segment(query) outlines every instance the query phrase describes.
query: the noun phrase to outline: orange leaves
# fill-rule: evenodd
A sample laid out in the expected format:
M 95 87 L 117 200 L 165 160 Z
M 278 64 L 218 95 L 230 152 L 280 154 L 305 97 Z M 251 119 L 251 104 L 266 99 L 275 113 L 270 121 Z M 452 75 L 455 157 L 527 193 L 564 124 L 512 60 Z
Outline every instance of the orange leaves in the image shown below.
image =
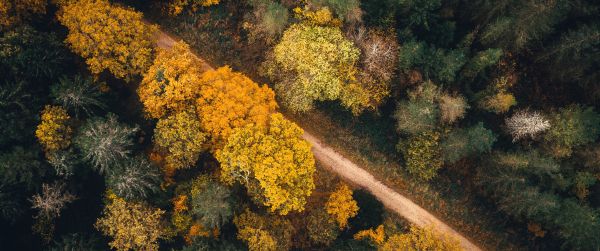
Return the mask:
M 352 198 L 352 190 L 348 186 L 344 184 L 340 184 L 335 192 L 331 194 L 325 206 L 327 213 L 331 215 L 336 221 L 341 229 L 346 228 L 348 221 L 348 219 L 357 215 L 359 208 L 356 201 Z
M 198 116 L 200 118 L 203 129 L 211 135 L 214 147 L 218 148 L 225 143 L 232 130 L 252 123 L 262 127 L 265 125 L 271 113 L 275 112 L 277 105 L 274 92 L 265 85 L 261 87 L 243 74 L 234 72 L 229 67 L 225 66 L 213 71 L 209 71 L 203 74 L 201 78 L 202 88 L 196 104 Z
M 38 126 L 35 133 L 40 143 L 44 148 L 47 153 L 69 147 L 72 134 L 72 130 L 68 123 L 70 118 L 65 109 L 59 106 L 53 106 L 47 105 L 42 112 L 41 117 L 41 122 Z
M 107 0 L 82 0 L 65 3 L 62 7 L 58 19 L 60 23 L 68 28 L 69 32 L 66 41 L 74 52 L 85 58 L 91 72 L 98 75 L 105 70 L 110 71 L 114 76 L 128 81 L 135 75 L 142 74 L 151 64 L 154 51 L 154 36 L 158 27 L 148 25 L 143 22 L 141 13 L 130 9 L 111 5 Z
M 374 231 L 374 229 L 362 230 L 355 234 L 353 237 L 355 240 L 361 240 L 367 238 L 368 238 L 376 244 L 379 245 L 383 244 L 385 240 L 385 234 L 384 227 L 383 225 L 379 225 Z

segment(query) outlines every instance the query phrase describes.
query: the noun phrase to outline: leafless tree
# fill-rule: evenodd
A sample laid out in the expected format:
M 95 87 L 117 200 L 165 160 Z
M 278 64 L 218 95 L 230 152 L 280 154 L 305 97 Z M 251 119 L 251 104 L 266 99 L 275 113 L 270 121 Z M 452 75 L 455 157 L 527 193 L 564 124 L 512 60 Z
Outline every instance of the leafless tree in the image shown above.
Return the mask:
M 60 213 L 67 203 L 74 201 L 76 197 L 67 191 L 65 189 L 65 184 L 61 182 L 57 182 L 52 184 L 42 184 L 42 193 L 34 195 L 30 200 L 32 204 L 32 208 L 39 210 L 37 218 L 42 217 L 48 219 L 53 219 L 60 216 Z
M 505 120 L 507 129 L 513 138 L 513 142 L 526 137 L 534 137 L 538 134 L 550 128 L 550 122 L 541 114 L 539 112 L 526 110 L 522 110 L 515 113 L 510 117 Z

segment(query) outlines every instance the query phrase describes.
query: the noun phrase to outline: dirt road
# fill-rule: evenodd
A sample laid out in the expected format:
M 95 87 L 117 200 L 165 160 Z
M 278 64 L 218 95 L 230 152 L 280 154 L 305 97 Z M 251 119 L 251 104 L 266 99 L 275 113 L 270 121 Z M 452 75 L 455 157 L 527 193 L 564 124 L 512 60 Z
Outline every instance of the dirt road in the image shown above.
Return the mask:
M 308 132 L 304 132 L 303 138 L 311 143 L 315 158 L 330 170 L 340 176 L 345 180 L 365 189 L 369 191 L 387 208 L 395 212 L 417 226 L 423 227 L 432 225 L 438 231 L 458 239 L 465 250 L 480 250 L 475 244 L 422 208 L 407 198 L 396 192 L 379 181 L 372 175 L 348 159 L 338 153 L 330 147 L 322 143 Z M 168 49 L 174 45 L 175 41 L 172 37 L 165 33 L 161 32 L 158 36 L 157 44 L 159 48 Z M 201 62 L 201 67 L 206 70 L 214 69 L 208 63 L 201 58 L 197 56 Z

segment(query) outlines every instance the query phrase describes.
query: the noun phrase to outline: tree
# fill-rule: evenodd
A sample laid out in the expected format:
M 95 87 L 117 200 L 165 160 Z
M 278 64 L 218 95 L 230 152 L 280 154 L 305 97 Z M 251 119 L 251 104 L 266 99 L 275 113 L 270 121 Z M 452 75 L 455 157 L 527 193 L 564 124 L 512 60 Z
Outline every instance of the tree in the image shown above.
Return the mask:
M 222 185 L 215 181 L 208 179 L 196 179 L 192 185 L 191 194 L 191 215 L 200 222 L 205 229 L 210 229 L 219 228 L 230 220 L 233 215 L 233 208 L 231 198 L 231 192 L 227 187 Z
M 467 156 L 488 152 L 491 150 L 493 145 L 496 140 L 496 137 L 492 131 L 484 127 L 482 121 L 477 124 L 468 128 L 454 129 L 441 143 L 441 152 L 446 163 L 453 163 Z
M 221 165 L 221 180 L 229 184 L 239 182 L 245 185 L 256 200 L 268 207 L 272 211 L 276 211 L 280 214 L 285 215 L 292 211 L 303 211 L 307 198 L 315 188 L 313 177 L 315 170 L 315 163 L 309 144 L 300 138 L 303 132 L 296 124 L 287 120 L 280 114 L 272 114 L 266 129 L 252 124 L 234 130 L 224 148 L 216 152 L 216 156 Z
M 337 224 L 333 218 L 322 208 L 316 208 L 309 211 L 306 222 L 306 226 L 309 238 L 313 244 L 319 245 L 328 246 L 333 243 L 338 236 L 340 231 L 339 230 Z
M 61 11 L 57 17 L 60 23 L 68 28 L 69 32 L 66 41 L 74 52 L 84 58 L 91 72 L 98 75 L 105 70 L 109 71 L 116 77 L 130 81 L 136 75 L 140 75 L 147 70 L 152 61 L 154 50 L 154 39 L 157 27 L 145 23 L 141 13 L 128 8 L 112 5 L 106 0 L 85 0 L 70 2 L 62 6 Z M 81 13 L 89 13 L 82 16 Z
M 448 51 L 434 46 L 421 41 L 413 41 L 415 40 L 404 43 L 401 47 L 399 53 L 399 67 L 400 71 L 406 74 L 415 69 L 419 70 L 427 79 L 431 79 L 439 83 L 454 82 L 459 71 L 466 62 L 466 56 L 464 52 L 458 49 Z M 421 1 L 425 3 L 429 1 Z
M 337 188 L 329 197 L 327 202 L 325 206 L 327 213 L 333 217 L 338 224 L 340 229 L 344 229 L 347 225 L 348 219 L 353 217 L 357 215 L 359 208 L 356 201 L 352 197 L 352 190 L 348 186 L 344 184 L 340 184 Z
M 515 81 L 503 76 L 504 77 L 495 78 L 490 85 L 487 86 L 487 88 L 475 94 L 479 108 L 498 114 L 504 113 L 508 112 L 511 107 L 517 104 L 516 99 L 512 93 L 510 93 L 508 89 L 512 87 Z
M 211 136 L 213 148 L 218 149 L 224 145 L 234 129 L 242 127 L 248 124 L 253 124 L 259 127 L 265 127 L 270 115 L 275 112 L 278 106 L 276 101 L 274 92 L 266 85 L 260 86 L 244 75 L 240 73 L 234 72 L 228 66 L 212 71 L 205 72 L 202 76 L 200 82 L 202 86 L 199 97 L 196 102 L 197 112 L 203 130 Z
M 192 167 L 197 161 L 201 152 L 206 148 L 206 137 L 202 130 L 201 125 L 195 114 L 193 111 L 183 111 L 160 120 L 156 126 L 154 136 L 154 144 L 159 148 L 167 152 L 166 161 L 167 165 L 176 169 Z
M 132 127 L 118 122 L 116 115 L 109 113 L 106 118 L 96 117 L 89 119 L 79 130 L 74 141 L 75 146 L 81 151 L 84 160 L 91 162 L 92 166 L 102 174 L 109 173 L 113 171 L 120 161 L 126 158 L 130 153 L 130 147 L 133 146 L 133 137 L 138 131 L 138 126 Z
M 251 42 L 259 39 L 265 41 L 269 44 L 274 43 L 284 30 L 288 23 L 289 15 L 288 10 L 285 6 L 278 2 L 269 0 L 250 0 L 249 3 L 253 8 L 253 12 L 248 14 L 243 18 L 246 20 L 243 24 L 243 28 L 249 31 L 249 38 Z
M 141 84 L 137 90 L 138 95 L 144 107 L 145 114 L 151 118 L 160 118 L 180 112 L 187 109 L 192 106 L 199 94 L 200 86 L 200 63 L 190 50 L 189 45 L 181 41 L 173 45 L 172 49 L 166 50 L 160 49 L 153 63 L 145 74 Z
M 356 67 L 360 52 L 354 45 L 343 36 L 339 28 L 314 26 L 303 24 L 292 24 L 284 33 L 280 43 L 275 46 L 273 56 L 263 64 L 264 74 L 275 81 L 275 89 L 286 107 L 295 112 L 305 112 L 312 109 L 315 101 L 335 100 L 340 98 L 342 94 L 349 84 L 356 83 Z
M 42 178 L 46 171 L 42 161 L 41 152 L 39 148 L 34 146 L 26 150 L 20 146 L 15 146 L 5 152 L 0 152 L 0 183 L 6 185 L 15 184 L 13 185 L 19 184 L 24 185 L 27 189 L 38 188 Z
M 511 2 L 505 9 L 495 5 L 491 9 L 505 10 L 506 15 L 492 15 L 487 18 L 495 19 L 484 28 L 480 38 L 481 42 L 485 45 L 492 45 L 504 48 L 509 50 L 516 51 L 526 48 L 532 42 L 541 39 L 546 35 L 551 33 L 554 29 L 554 26 L 565 18 L 566 14 L 571 6 L 568 1 L 553 1 L 540 4 L 534 1 L 525 1 L 521 2 Z
M 72 62 L 67 61 L 69 54 L 62 41 L 56 33 L 42 32 L 26 25 L 22 25 L 8 31 L 4 32 L 0 38 L 0 45 L 3 49 L 0 53 L 0 71 L 3 72 L 5 81 L 25 81 L 33 83 L 48 81 L 55 81 L 55 77 L 61 74 L 65 66 Z M 19 0 L 20 3 L 34 2 L 39 0 Z M 38 87 L 33 85 L 27 91 L 31 92 L 38 89 L 32 87 Z
M 425 132 L 409 137 L 407 141 L 399 143 L 397 147 L 402 152 L 406 167 L 409 173 L 415 175 L 424 180 L 430 180 L 437 175 L 437 170 L 442 167 L 443 161 L 440 151 L 440 147 L 439 143 L 440 137 L 440 133 L 431 131 L 429 132 Z
M 36 221 L 33 226 L 33 232 L 40 234 L 45 242 L 49 242 L 53 237 L 54 231 L 54 220 L 59 217 L 62 210 L 66 205 L 76 199 L 76 197 L 64 189 L 64 183 L 57 182 L 51 185 L 47 184 L 42 184 L 42 194 L 35 194 L 30 200 L 33 209 L 38 209 L 38 214 L 34 217 Z
M 544 137 L 545 141 L 550 144 L 549 147 L 553 155 L 557 157 L 565 157 L 570 156 L 572 152 L 572 148 L 578 146 L 593 142 L 597 139 L 600 134 L 600 115 L 594 111 L 593 107 L 584 107 L 577 105 L 571 105 L 560 109 L 552 114 L 551 113 L 550 122 L 552 126 L 547 132 Z
M 377 249 L 383 251 L 405 250 L 414 251 L 454 251 L 463 250 L 460 245 L 459 241 L 449 236 L 435 232 L 435 231 L 432 227 L 420 228 L 413 226 L 410 229 L 409 233 L 401 234 L 397 234 L 390 236 L 386 242 Z
M 65 206 L 76 199 L 76 197 L 67 191 L 65 191 L 65 183 L 59 183 L 47 184 L 42 184 L 42 193 L 33 196 L 30 201 L 32 204 L 32 208 L 39 210 L 36 218 L 41 217 L 48 219 L 54 219 L 60 216 L 60 213 Z
M 391 81 L 395 74 L 398 58 L 398 52 L 399 46 L 395 37 L 391 35 L 393 33 L 375 29 L 368 30 L 363 27 L 360 27 L 347 35 L 361 49 L 360 70 L 357 79 L 360 84 L 358 90 L 366 96 L 367 101 L 357 103 L 355 107 L 350 106 L 355 113 L 359 113 L 362 109 L 367 108 L 374 110 L 390 95 L 391 89 Z M 341 100 L 354 100 L 352 99 L 344 98 Z
M 79 162 L 79 157 L 71 148 L 66 150 L 62 150 L 51 152 L 46 154 L 46 159 L 50 165 L 54 168 L 57 175 L 64 177 L 68 177 L 72 175 L 76 166 Z
M 385 239 L 385 234 L 384 225 L 380 225 L 376 228 L 368 229 L 366 230 L 362 230 L 353 235 L 353 239 L 358 240 L 367 239 L 367 238 L 377 245 L 382 245 Z
M 129 201 L 146 199 L 153 193 L 160 191 L 160 179 L 161 175 L 159 169 L 144 157 L 142 156 L 138 156 L 133 158 L 128 158 L 119 162 L 112 172 L 107 176 L 106 180 L 107 188 L 114 192 L 116 196 L 123 198 Z
M 362 12 L 360 8 L 360 4 L 361 4 L 359 0 L 313 0 L 309 1 L 319 6 L 327 6 L 333 9 L 339 17 L 347 22 L 361 22 Z
M 42 112 L 41 117 L 41 121 L 36 130 L 35 135 L 47 153 L 67 148 L 71 143 L 72 129 L 69 123 L 70 118 L 65 109 L 59 106 L 53 106 L 47 105 Z
M 246 208 L 245 211 L 235 217 L 234 222 L 238 230 L 238 233 L 237 237 L 247 243 L 250 250 L 290 250 L 292 243 L 292 238 L 295 230 L 290 221 L 280 216 L 274 215 L 260 215 L 251 211 Z
M 90 77 L 85 78 L 80 75 L 77 75 L 72 78 L 66 77 L 62 77 L 59 82 L 51 86 L 51 96 L 56 103 L 69 110 L 77 116 L 83 111 L 86 115 L 92 115 L 94 107 L 104 109 L 105 105 L 101 100 L 102 93 L 100 87 L 106 83 L 95 83 L 93 79 Z
M 46 10 L 47 0 L 0 0 L 0 28 L 15 25 L 20 23 L 34 14 L 45 14 Z
M 451 124 L 464 117 L 467 109 L 470 108 L 463 96 L 453 96 L 446 94 L 442 94 L 439 98 L 440 120 L 448 124 Z
M 440 94 L 440 92 L 436 85 L 430 82 L 425 82 L 413 90 L 408 92 L 409 99 L 400 101 L 394 114 L 394 117 L 397 121 L 397 131 L 406 134 L 412 135 L 432 130 L 436 128 L 438 123 L 440 111 L 436 101 Z
M 111 248 L 118 250 L 128 250 L 132 249 L 141 250 L 158 250 L 158 245 L 157 240 L 163 235 L 164 231 L 160 221 L 164 211 L 160 209 L 156 209 L 140 203 L 128 202 L 120 198 L 113 194 L 108 194 L 107 199 L 109 204 L 105 206 L 102 215 L 95 223 L 95 227 L 104 234 L 112 238 L 112 240 L 109 244 Z
M 516 112 L 509 118 L 505 120 L 506 127 L 513 139 L 513 142 L 526 137 L 530 137 L 533 138 L 540 133 L 549 129 L 551 125 L 549 121 L 543 115 L 538 112 L 534 111 L 532 112 L 528 110 L 521 110 Z
M 49 250 L 52 251 L 61 251 L 84 250 L 95 251 L 106 250 L 106 247 L 97 236 L 92 234 L 70 233 L 61 236 L 60 240 L 55 242 Z
M 201 7 L 206 7 L 219 4 L 220 0 L 169 0 L 168 9 L 168 13 L 172 16 L 176 16 L 182 13 L 185 8 L 189 8 L 190 6 L 193 11 L 195 11 Z

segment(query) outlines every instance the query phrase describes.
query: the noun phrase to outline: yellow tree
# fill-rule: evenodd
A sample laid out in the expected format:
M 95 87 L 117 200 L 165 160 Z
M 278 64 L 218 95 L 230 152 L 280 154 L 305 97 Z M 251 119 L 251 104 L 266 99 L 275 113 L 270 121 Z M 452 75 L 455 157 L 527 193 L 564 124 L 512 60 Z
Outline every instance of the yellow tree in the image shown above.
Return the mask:
M 198 97 L 200 80 L 199 63 L 198 59 L 194 56 L 190 50 L 189 46 L 182 41 L 177 43 L 169 50 L 159 50 L 158 54 L 153 64 L 145 75 L 137 91 L 144 108 L 146 115 L 151 118 L 159 118 L 185 110 L 194 105 L 194 101 Z
M 211 135 L 214 147 L 219 148 L 224 144 L 233 129 L 241 127 L 252 123 L 257 126 L 264 127 L 271 113 L 275 112 L 277 108 L 274 92 L 266 85 L 260 86 L 244 75 L 240 73 L 234 72 L 229 67 L 225 66 L 213 71 L 205 72 L 202 76 L 200 81 L 202 85 L 199 97 L 197 100 L 197 112 L 203 128 L 207 133 Z
M 412 226 L 409 233 L 401 234 L 395 234 L 389 237 L 387 241 L 377 249 L 380 251 L 394 251 L 398 250 L 415 251 L 457 251 L 464 250 L 460 247 L 460 243 L 455 239 L 445 235 L 437 233 L 432 227 L 420 228 Z
M 310 144 L 299 137 L 304 133 L 296 124 L 283 118 L 281 114 L 272 114 L 268 126 L 264 128 L 253 124 L 234 130 L 227 143 L 223 149 L 216 152 L 216 156 L 221 164 L 221 179 L 225 182 L 231 184 L 235 182 L 240 182 L 246 186 L 249 192 L 255 199 L 279 214 L 285 215 L 291 211 L 303 211 L 306 200 L 315 188 L 313 177 L 315 170 L 314 158 L 310 149 Z
M 192 10 L 195 11 L 200 7 L 206 7 L 217 4 L 221 1 L 219 0 L 170 0 L 168 6 L 169 15 L 176 16 L 180 14 L 184 9 L 191 6 Z
M 0 28 L 3 26 L 9 26 L 20 23 L 23 19 L 27 18 L 33 14 L 42 14 L 46 13 L 47 0 L 0 0 Z
M 356 201 L 352 197 L 353 192 L 348 186 L 344 184 L 340 184 L 336 190 L 336 191 L 331 194 L 325 206 L 327 213 L 333 217 L 336 221 L 341 229 L 347 227 L 348 219 L 357 215 L 359 208 Z
M 165 159 L 166 163 L 170 168 L 177 169 L 190 167 L 195 164 L 198 159 L 200 154 L 205 148 L 206 138 L 200 127 L 200 122 L 197 120 L 196 115 L 193 111 L 184 111 L 159 120 L 154 131 L 154 144 L 161 150 L 167 152 Z
M 82 0 L 67 3 L 63 5 L 58 17 L 59 22 L 68 28 L 69 32 L 66 41 L 74 52 L 85 58 L 91 73 L 98 74 L 108 69 L 115 77 L 129 81 L 135 75 L 144 73 L 152 62 L 157 27 L 144 23 L 142 13 L 126 8 L 112 5 L 106 0 Z
M 339 27 L 322 27 L 302 23 L 290 26 L 284 33 L 280 43 L 274 47 L 273 54 L 263 65 L 263 73 L 276 82 L 275 89 L 285 105 L 291 110 L 297 112 L 304 112 L 312 109 L 315 101 L 337 100 L 341 99 L 344 105 L 350 107 L 367 99 L 357 94 L 356 90 L 357 84 L 356 76 L 357 70 L 357 65 L 360 53 L 359 49 L 350 41 L 344 37 Z M 348 86 L 354 84 L 351 94 L 344 94 Z
M 292 238 L 294 234 L 294 228 L 290 221 L 281 216 L 271 215 L 260 215 L 251 211 L 247 207 L 245 211 L 235 217 L 234 222 L 238 230 L 237 238 L 247 243 L 250 250 L 262 251 L 267 250 L 290 250 L 292 243 Z
M 158 245 L 157 241 L 162 235 L 164 231 L 160 222 L 164 211 L 141 204 L 126 201 L 109 192 L 107 198 L 109 202 L 104 209 L 102 217 L 97 220 L 95 227 L 104 234 L 114 239 L 108 244 L 113 248 L 117 250 L 128 250 L 132 249 L 139 250 L 158 250 Z
M 47 153 L 66 148 L 71 144 L 72 129 L 68 124 L 70 117 L 65 109 L 59 106 L 53 106 L 47 105 L 42 112 L 41 117 L 41 122 L 37 127 L 35 134 L 44 149 Z

